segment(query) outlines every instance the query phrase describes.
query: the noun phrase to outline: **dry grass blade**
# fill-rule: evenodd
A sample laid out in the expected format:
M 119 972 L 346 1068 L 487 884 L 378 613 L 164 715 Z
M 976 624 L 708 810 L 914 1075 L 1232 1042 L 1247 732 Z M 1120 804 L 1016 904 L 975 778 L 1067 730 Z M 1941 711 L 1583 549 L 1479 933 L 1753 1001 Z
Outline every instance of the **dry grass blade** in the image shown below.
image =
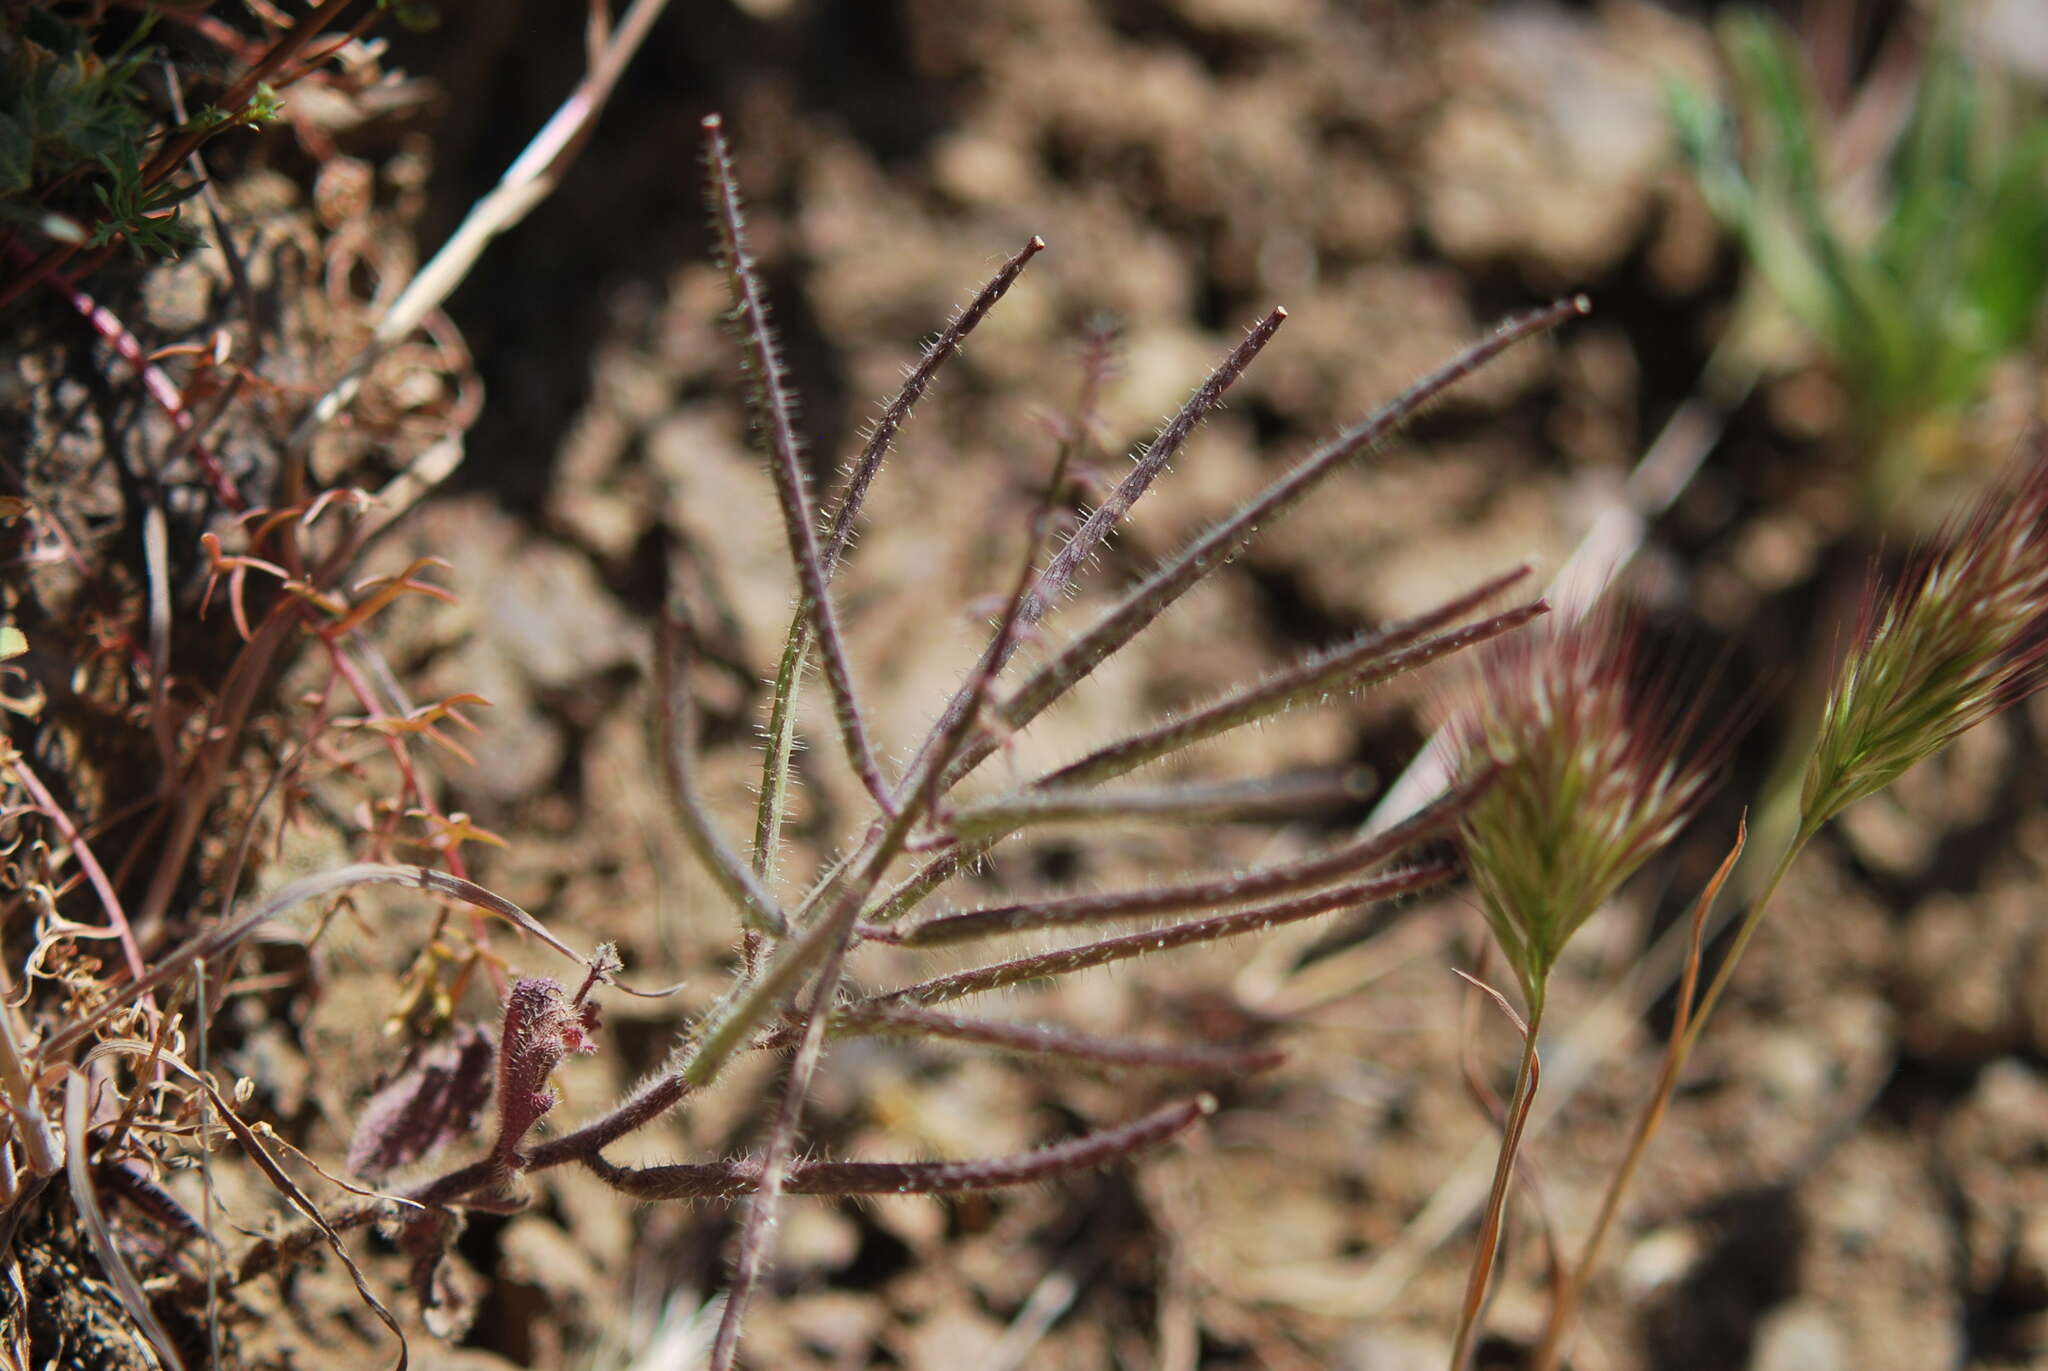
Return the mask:
M 370 342 L 302 420 L 290 443 L 294 451 L 305 452 L 315 434 L 338 416 L 351 401 L 375 362 L 442 304 L 465 279 L 490 242 L 519 223 L 554 191 L 565 171 L 581 151 L 625 69 L 668 4 L 668 0 L 637 0 L 610 34 L 577 87 L 514 160 L 491 191 L 473 205 L 453 235 L 416 274 L 387 309 Z M 444 479 L 453 466 L 433 474 L 434 481 Z
M 397 1339 L 399 1346 L 394 1371 L 405 1371 L 409 1364 L 409 1347 L 402 1327 L 371 1289 L 362 1271 L 349 1254 L 333 1225 L 269 1152 L 255 1132 L 228 1107 L 211 1085 L 201 1081 L 202 1085 L 214 1106 L 251 1159 L 275 1188 L 316 1228 L 349 1275 L 361 1300 Z
M 16 1029 L 16 1007 L 0 999 L 0 1085 L 14 1133 L 21 1137 L 30 1176 L 38 1179 L 53 1175 L 64 1166 L 64 1155 L 58 1129 L 42 1110 L 41 1094 L 22 1049 L 22 1036 Z M 0 1255 L 4 1255 L 6 1243 L 0 1241 Z M 7 1149 L 0 1143 L 0 1153 Z
M 1475 1350 L 1474 1341 L 1490 1290 L 1516 1162 L 1543 1071 L 1537 1044 L 1543 1006 L 1540 1000 L 1534 1003 L 1530 1017 L 1525 1023 L 1504 995 L 1495 988 L 1459 971 L 1460 977 L 1490 998 L 1521 1034 L 1524 1044 L 1513 1096 L 1503 1124 L 1503 1135 L 1492 1185 L 1468 1278 L 1450 1361 L 1451 1371 L 1465 1371 Z
M 195 962 L 230 952 L 266 922 L 302 902 L 361 885 L 398 885 L 452 898 L 499 915 L 565 957 L 584 965 L 589 963 L 521 907 L 472 882 L 432 868 L 361 863 L 296 880 L 251 909 L 158 957 L 145 976 L 113 990 L 91 1013 L 54 1036 L 38 1054 L 44 1063 L 60 1060 L 62 1054 L 90 1035 L 116 1011 L 185 974 Z
M 362 1301 L 400 1342 L 394 1371 L 405 1371 L 409 1363 L 409 1347 L 402 1328 L 386 1306 L 375 1296 L 360 1268 L 340 1241 L 338 1225 L 325 1216 L 270 1153 L 256 1130 L 239 1117 L 209 1079 L 179 1059 L 136 1042 L 112 1041 L 100 1044 L 86 1059 L 85 1066 L 113 1054 L 148 1054 L 151 1063 L 160 1061 L 193 1082 L 269 1183 L 306 1219 L 312 1230 L 331 1249 L 348 1272 Z M 382 1210 L 382 1203 L 367 1207 L 370 1215 Z M 72 1074 L 72 1082 L 82 1081 L 82 1075 Z
M 1576 1262 L 1562 1271 L 1543 1336 L 1530 1363 L 1532 1371 L 1553 1371 L 1563 1354 L 1586 1282 L 1592 1275 L 1620 1204 L 1673 1096 L 1686 1056 L 1685 1048 L 1710 914 L 1747 843 L 1746 816 L 1739 820 L 1735 841 L 1696 901 L 1688 926 L 1684 964 L 1675 1001 L 1677 1007 L 1667 1042 L 1667 1050 L 1648 1105 L 1638 1121 L 1625 1157 L 1608 1181 L 1601 1206 Z
M 175 1344 L 157 1316 L 134 1271 L 116 1243 L 98 1199 L 90 1161 L 87 1114 L 90 1085 L 83 1076 L 73 1072 L 67 1076 L 64 1125 L 70 1194 L 95 1254 L 119 1296 L 124 1311 L 142 1333 L 165 1371 L 183 1371 L 183 1364 Z

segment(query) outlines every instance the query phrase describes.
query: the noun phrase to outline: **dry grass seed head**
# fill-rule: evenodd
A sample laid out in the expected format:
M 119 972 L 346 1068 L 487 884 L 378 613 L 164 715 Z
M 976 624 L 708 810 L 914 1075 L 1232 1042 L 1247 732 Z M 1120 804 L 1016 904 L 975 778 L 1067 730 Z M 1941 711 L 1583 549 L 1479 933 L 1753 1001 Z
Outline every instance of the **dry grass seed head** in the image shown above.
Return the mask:
M 1802 825 L 1809 834 L 1853 802 L 1874 793 L 1978 723 L 2037 691 L 2048 678 L 2048 434 L 2036 434 L 2030 455 L 1915 558 L 1904 576 L 1887 586 L 1874 570 L 1868 581 L 1856 635 L 1828 699 L 1802 793 Z
M 1647 858 L 1673 838 L 1702 801 L 1720 744 L 1718 736 L 1695 747 L 1693 719 L 1675 706 L 1666 684 L 1644 670 L 1640 625 L 1630 613 L 1604 604 L 1574 621 L 1554 615 L 1487 646 L 1448 734 L 1456 776 L 1465 781 L 1493 768 L 1496 779 L 1465 813 L 1460 828 L 1469 871 L 1491 928 L 1533 1008 L 1540 1006 L 1549 971 L 1570 936 Z

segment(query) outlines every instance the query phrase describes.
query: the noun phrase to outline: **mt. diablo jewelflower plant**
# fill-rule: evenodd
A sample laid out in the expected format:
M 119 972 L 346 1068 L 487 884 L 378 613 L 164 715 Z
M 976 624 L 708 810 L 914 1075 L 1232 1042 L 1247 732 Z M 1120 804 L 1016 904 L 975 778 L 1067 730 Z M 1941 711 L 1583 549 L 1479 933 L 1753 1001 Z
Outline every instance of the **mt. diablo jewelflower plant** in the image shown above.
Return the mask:
M 367 862 L 299 879 L 194 935 L 29 1052 L 0 1052 L 0 1091 L 16 1118 L 41 1119 L 39 1088 L 128 1005 L 232 956 L 259 927 L 291 907 L 366 885 L 395 885 L 497 914 L 582 967 L 580 985 L 514 972 L 494 1026 L 450 1025 L 360 1109 L 348 1166 L 386 1189 L 322 1212 L 224 1103 L 215 1112 L 306 1222 L 171 1277 L 166 1301 L 246 1318 L 240 1287 L 328 1248 L 387 1327 L 400 1328 L 350 1257 L 343 1233 L 383 1223 L 409 1263 L 411 1285 L 434 1332 L 457 1335 L 476 1305 L 448 1254 L 467 1212 L 503 1213 L 529 1204 L 534 1176 L 571 1165 L 633 1199 L 744 1198 L 746 1204 L 710 1365 L 733 1367 L 745 1312 L 765 1269 L 780 1195 L 954 1192 L 1024 1184 L 1110 1164 L 1167 1141 L 1218 1108 L 1214 1095 L 1196 1090 L 1134 1110 L 1132 1117 L 1012 1156 L 937 1162 L 838 1162 L 800 1156 L 805 1105 L 828 1040 L 854 1036 L 909 1036 L 1123 1068 L 1224 1076 L 1273 1066 L 1274 1051 L 1236 1043 L 1141 1042 L 952 1012 L 965 997 L 1389 901 L 1451 880 L 1454 863 L 1416 855 L 1417 846 L 1449 834 L 1486 783 L 1459 784 L 1389 831 L 1251 869 L 1185 872 L 1124 891 L 921 910 L 1001 844 L 1048 822 L 1238 821 L 1292 807 L 1351 803 L 1349 787 L 1290 779 L 1109 788 L 1105 783 L 1281 712 L 1361 690 L 1522 627 L 1548 610 L 1541 600 L 1488 610 L 1528 569 L 1498 575 L 1409 620 L 1361 632 L 1267 678 L 1242 683 L 1086 752 L 1079 760 L 957 804 L 954 788 L 1024 729 L 1328 477 L 1507 348 L 1587 312 L 1578 298 L 1508 321 L 1374 413 L 1315 448 L 1116 597 L 1107 612 L 1029 670 L 1005 676 L 1028 632 L 1055 613 L 1127 513 L 1166 470 L 1287 318 L 1275 308 L 1248 329 L 1088 514 L 1055 542 L 1071 446 L 1100 427 L 1091 411 L 1065 427 L 992 635 L 926 736 L 911 749 L 879 744 L 846 653 L 833 582 L 889 445 L 939 370 L 1045 245 L 1032 238 L 933 340 L 835 492 L 814 493 L 723 135 L 717 119 L 706 120 L 712 210 L 758 428 L 772 469 L 799 602 L 777 673 L 752 851 L 737 850 L 702 796 L 688 669 L 698 633 L 678 621 L 659 655 L 663 754 L 682 830 L 731 912 L 740 950 L 734 981 L 644 1082 L 590 1120 L 567 1124 L 554 1075 L 570 1057 L 599 1047 L 598 1001 L 629 991 L 608 945 L 583 958 L 518 906 L 454 872 Z M 820 661 L 840 747 L 871 804 L 838 859 L 808 874 L 790 901 L 775 863 L 790 799 L 797 699 L 811 655 Z M 716 1082 L 742 1053 L 794 1048 L 752 1153 L 739 1160 L 638 1166 L 606 1154 Z M 1071 940 L 1029 955 L 978 954 L 960 970 L 907 985 L 850 986 L 849 958 L 862 943 L 975 946 L 1023 930 Z M 82 1113 L 69 1145 L 81 1168 L 91 1139 Z M 1097 356 L 1082 394 L 1096 395 L 1109 362 Z

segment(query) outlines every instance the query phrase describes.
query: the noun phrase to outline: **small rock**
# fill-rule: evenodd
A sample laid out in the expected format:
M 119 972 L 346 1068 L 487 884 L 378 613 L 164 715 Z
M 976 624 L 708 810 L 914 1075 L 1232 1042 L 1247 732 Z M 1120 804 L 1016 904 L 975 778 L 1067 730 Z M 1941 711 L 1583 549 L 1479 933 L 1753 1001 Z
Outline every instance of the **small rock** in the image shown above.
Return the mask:
M 1759 1321 L 1752 1355 L 1749 1363 L 1750 1371 L 1836 1371 L 1847 1366 L 1847 1342 L 1825 1311 L 1809 1300 L 1793 1300 L 1771 1311 Z
M 1443 1366 L 1450 1353 L 1448 1340 L 1432 1339 L 1397 1331 L 1374 1331 L 1361 1334 L 1346 1347 L 1342 1366 L 1349 1371 L 1432 1371 Z

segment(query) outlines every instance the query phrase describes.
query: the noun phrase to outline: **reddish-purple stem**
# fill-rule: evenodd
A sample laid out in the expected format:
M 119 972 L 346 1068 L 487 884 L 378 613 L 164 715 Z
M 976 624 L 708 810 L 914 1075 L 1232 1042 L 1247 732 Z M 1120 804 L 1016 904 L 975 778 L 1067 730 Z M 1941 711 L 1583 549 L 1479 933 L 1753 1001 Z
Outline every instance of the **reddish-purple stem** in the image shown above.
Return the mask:
M 973 1018 L 905 1005 L 874 1010 L 863 1017 L 859 1031 L 866 1034 L 900 1034 L 973 1043 L 1013 1052 L 1068 1057 L 1108 1067 L 1136 1067 L 1188 1072 L 1251 1073 L 1270 1069 L 1285 1060 L 1285 1054 L 1275 1049 L 1149 1043 L 1087 1034 L 1057 1025 L 1006 1022 Z M 781 1044 L 779 1034 L 762 1043 L 770 1051 Z
M 1178 924 L 942 976 L 862 1001 L 837 1012 L 835 1026 L 851 1030 L 861 1027 L 869 1010 L 904 1005 L 929 1006 L 965 996 L 1087 969 L 1146 954 L 1257 931 L 1341 909 L 1417 891 L 1450 879 L 1457 871 L 1445 864 L 1427 864 L 1367 880 L 1261 905 L 1204 920 Z
M 1029 1184 L 1106 1166 L 1165 1141 L 1218 1108 L 1215 1098 L 1206 1094 L 1156 1110 L 1124 1126 L 1102 1130 L 1014 1156 L 957 1162 L 844 1162 L 800 1161 L 788 1166 L 777 1189 L 796 1194 L 850 1195 L 966 1193 Z M 642 1199 L 717 1198 L 761 1193 L 766 1186 L 763 1164 L 755 1161 L 628 1168 L 614 1166 L 595 1155 L 586 1161 L 593 1172 L 612 1187 Z
M 1416 844 L 1455 825 L 1483 789 L 1487 776 L 1480 783 L 1453 790 L 1387 832 L 1360 838 L 1312 857 L 1206 880 L 989 907 L 941 916 L 902 931 L 895 941 L 916 947 L 1051 927 L 1067 927 L 1116 918 L 1218 907 L 1305 889 L 1343 878 L 1387 861 Z
M 1019 629 L 1029 629 L 1043 618 L 1070 586 L 1083 563 L 1097 551 L 1115 525 L 1177 454 L 1201 422 L 1220 404 L 1223 396 L 1275 334 L 1288 315 L 1278 307 L 1262 319 L 1209 376 L 1146 449 L 1134 467 L 1066 543 L 1037 578 L 1020 609 Z M 964 684 L 949 702 L 933 735 L 934 740 L 949 729 L 970 709 L 969 689 Z M 992 677 L 1000 672 L 1015 646 L 1016 638 L 1000 652 L 993 642 L 983 665 Z
M 885 407 L 852 467 L 834 514 L 824 553 L 824 566 L 827 579 L 835 572 L 852 539 L 854 527 L 869 488 L 897 434 L 941 368 L 958 350 L 963 341 L 1007 292 L 1031 260 L 1047 245 L 1036 235 L 1018 253 L 1008 259 L 959 314 L 933 339 L 893 400 Z

